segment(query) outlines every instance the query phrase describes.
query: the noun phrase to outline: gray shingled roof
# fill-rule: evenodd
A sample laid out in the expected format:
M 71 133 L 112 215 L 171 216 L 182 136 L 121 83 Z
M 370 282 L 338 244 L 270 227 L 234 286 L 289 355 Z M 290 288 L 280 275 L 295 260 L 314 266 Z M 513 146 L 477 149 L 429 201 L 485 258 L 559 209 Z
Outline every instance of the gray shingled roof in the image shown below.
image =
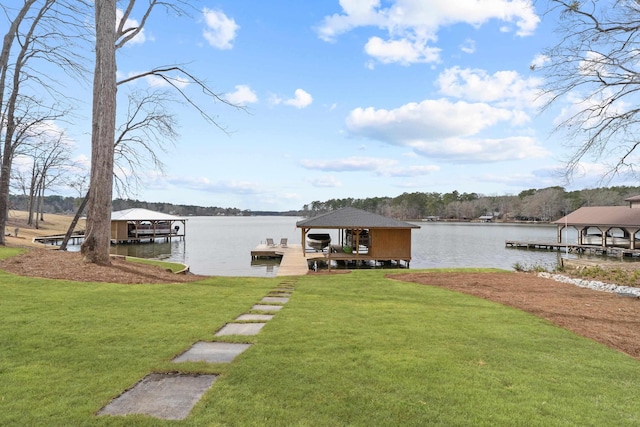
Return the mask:
M 312 218 L 298 221 L 296 224 L 298 228 L 325 228 L 329 229 L 334 228 L 364 228 L 368 229 L 375 228 L 420 228 L 419 226 L 406 222 L 397 220 L 354 208 L 348 207 L 329 212 Z
M 594 207 L 583 207 L 553 222 L 559 224 L 590 226 L 627 226 L 631 227 L 635 226 L 640 227 L 640 208 L 631 208 L 627 206 L 598 206 Z

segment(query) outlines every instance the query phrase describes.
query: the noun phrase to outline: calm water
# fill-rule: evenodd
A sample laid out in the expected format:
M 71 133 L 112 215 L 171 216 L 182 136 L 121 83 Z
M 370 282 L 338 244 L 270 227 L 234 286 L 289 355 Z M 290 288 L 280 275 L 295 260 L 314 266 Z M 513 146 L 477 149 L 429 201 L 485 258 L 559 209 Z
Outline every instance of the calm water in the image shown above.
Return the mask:
M 291 244 L 301 244 L 301 231 L 294 226 L 301 218 L 287 217 L 191 217 L 186 224 L 186 240 L 169 243 L 113 246 L 113 253 L 181 262 L 188 265 L 194 274 L 232 276 L 275 276 L 278 268 L 277 261 L 263 260 L 251 260 L 250 252 L 254 247 L 270 238 L 277 242 L 286 237 Z M 420 228 L 412 231 L 412 255 L 411 268 L 464 267 L 493 267 L 511 270 L 516 263 L 526 266 L 544 266 L 550 269 L 557 265 L 559 253 L 554 252 L 513 249 L 505 247 L 505 240 L 544 241 L 556 242 L 556 227 L 552 225 L 541 225 L 419 222 Z M 575 242 L 575 233 L 568 236 L 569 242 Z M 337 239 L 337 231 L 331 229 L 332 239 Z

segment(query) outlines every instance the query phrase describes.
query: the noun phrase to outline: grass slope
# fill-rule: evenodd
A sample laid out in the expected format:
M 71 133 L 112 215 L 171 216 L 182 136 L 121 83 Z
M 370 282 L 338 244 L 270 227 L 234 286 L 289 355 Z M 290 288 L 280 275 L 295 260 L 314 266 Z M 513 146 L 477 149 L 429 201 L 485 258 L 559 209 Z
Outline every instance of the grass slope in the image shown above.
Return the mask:
M 185 285 L 111 285 L 28 279 L 0 273 L 0 425 L 294 425 L 298 426 L 495 425 L 551 426 L 556 425 L 639 425 L 640 419 L 637 379 L 640 375 L 640 362 L 517 310 L 477 298 L 432 287 L 387 280 L 382 271 L 359 271 L 344 275 L 300 277 L 290 301 L 257 336 L 236 340 L 257 343 L 229 365 L 173 364 L 169 360 L 199 340 L 212 340 L 214 331 L 248 309 L 279 284 L 281 279 L 215 278 Z M 184 422 L 168 422 L 146 417 L 94 417 L 97 410 L 149 372 L 177 371 L 218 373 L 222 374 Z

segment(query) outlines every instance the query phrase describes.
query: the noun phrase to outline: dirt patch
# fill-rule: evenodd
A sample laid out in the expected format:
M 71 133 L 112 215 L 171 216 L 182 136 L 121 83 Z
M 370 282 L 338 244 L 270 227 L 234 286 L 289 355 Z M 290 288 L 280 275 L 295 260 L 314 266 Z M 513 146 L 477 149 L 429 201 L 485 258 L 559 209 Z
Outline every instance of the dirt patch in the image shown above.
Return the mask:
M 17 275 L 88 282 L 99 282 L 129 284 L 180 283 L 196 281 L 207 277 L 189 274 L 176 274 L 156 266 L 127 261 L 118 257 L 112 258 L 112 266 L 102 266 L 84 262 L 80 253 L 43 249 L 30 249 L 23 254 L 0 261 L 0 269 Z
M 533 273 L 435 273 L 424 273 L 388 274 L 388 278 L 440 287 L 469 294 L 523 310 L 550 321 L 559 326 L 628 354 L 640 360 L 640 300 L 636 298 L 623 297 L 608 293 L 581 288 L 573 285 L 539 277 Z

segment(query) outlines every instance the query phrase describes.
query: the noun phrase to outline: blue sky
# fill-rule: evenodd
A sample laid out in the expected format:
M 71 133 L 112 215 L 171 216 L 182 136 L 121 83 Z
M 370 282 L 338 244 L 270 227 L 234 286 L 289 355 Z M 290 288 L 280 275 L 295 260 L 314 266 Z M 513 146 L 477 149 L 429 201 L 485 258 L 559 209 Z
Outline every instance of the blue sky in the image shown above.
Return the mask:
M 145 177 L 134 197 L 146 201 L 265 210 L 297 209 L 315 200 L 393 196 L 408 192 L 474 192 L 486 195 L 518 194 L 521 190 L 557 185 L 576 190 L 599 185 L 601 166 L 584 163 L 584 176 L 568 186 L 557 172 L 566 154 L 561 135 L 551 133 L 563 105 L 542 113 L 537 95 L 542 80 L 529 66 L 539 61 L 543 49 L 554 43 L 554 22 L 543 17 L 543 10 L 528 0 L 453 1 L 449 0 L 356 0 L 292 1 L 235 0 L 197 3 L 191 17 L 176 17 L 159 10 L 149 19 L 142 36 L 118 53 L 118 72 L 123 77 L 161 65 L 181 64 L 229 101 L 247 107 L 239 110 L 193 95 L 226 132 L 208 123 L 188 105 L 169 106 L 177 118 L 179 138 L 162 158 L 167 167 L 164 175 L 154 171 L 136 171 Z M 87 100 L 74 127 L 64 123 L 78 158 L 90 158 L 90 87 L 80 87 L 78 96 Z M 150 80 L 140 80 L 119 89 L 122 102 L 127 91 L 158 84 Z M 185 89 L 197 93 L 192 84 Z

